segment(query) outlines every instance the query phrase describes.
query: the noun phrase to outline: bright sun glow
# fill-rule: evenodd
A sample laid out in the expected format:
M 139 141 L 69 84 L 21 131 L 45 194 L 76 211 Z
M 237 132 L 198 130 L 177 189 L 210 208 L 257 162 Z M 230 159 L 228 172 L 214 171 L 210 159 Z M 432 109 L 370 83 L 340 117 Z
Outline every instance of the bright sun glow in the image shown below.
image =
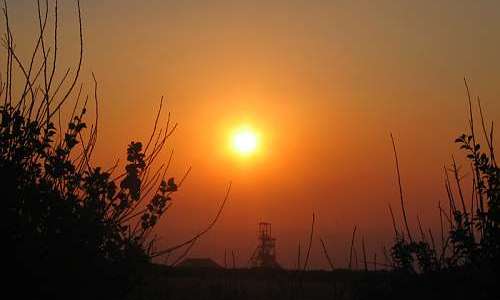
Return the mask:
M 258 141 L 257 134 L 248 128 L 244 128 L 239 130 L 235 132 L 232 138 L 232 145 L 235 151 L 242 155 L 250 155 L 256 151 L 258 145 Z

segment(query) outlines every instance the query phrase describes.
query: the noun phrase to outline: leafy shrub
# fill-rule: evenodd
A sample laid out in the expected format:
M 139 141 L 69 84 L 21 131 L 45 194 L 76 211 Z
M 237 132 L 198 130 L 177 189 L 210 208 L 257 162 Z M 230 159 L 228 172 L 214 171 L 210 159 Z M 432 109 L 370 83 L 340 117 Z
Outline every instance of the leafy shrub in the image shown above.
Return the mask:
M 448 171 L 445 167 L 445 186 L 448 193 L 449 215 L 439 206 L 441 216 L 445 215 L 449 223 L 448 234 L 442 236 L 442 246 L 439 251 L 430 232 L 431 244 L 422 232 L 422 241 L 414 241 L 407 233 L 407 237 L 397 231 L 391 253 L 394 266 L 397 270 L 401 270 L 411 273 L 427 273 L 440 270 L 450 270 L 464 269 L 485 270 L 497 273 L 500 269 L 500 169 L 496 163 L 493 142 L 493 123 L 488 133 L 485 124 L 481 104 L 478 97 L 478 109 L 480 113 L 480 123 L 487 147 L 481 148 L 474 126 L 475 122 L 472 110 L 472 102 L 467 82 L 465 82 L 468 96 L 470 117 L 469 121 L 470 133 L 460 135 L 455 141 L 463 151 L 471 166 L 472 192 L 470 203 L 466 204 L 459 169 L 454 159 L 451 172 L 455 179 L 456 193 L 452 191 Z M 441 219 L 442 232 L 444 232 L 443 225 L 443 219 Z
M 108 170 L 92 165 L 91 157 L 96 143 L 98 114 L 97 84 L 94 79 L 94 95 L 96 106 L 96 121 L 91 127 L 85 121 L 88 97 L 80 104 L 82 89 L 76 94 L 74 89 L 80 73 L 81 57 L 73 79 L 69 81 L 67 72 L 59 83 L 55 85 L 57 54 L 50 56 L 45 35 L 49 5 L 38 7 L 40 26 L 38 41 L 29 64 L 23 64 L 16 54 L 5 2 L 6 37 L 4 41 L 7 57 L 5 80 L 0 82 L 0 165 L 3 245 L 7 250 L 7 266 L 4 270 L 9 278 L 7 286 L 22 298 L 28 294 L 67 298 L 118 298 L 127 293 L 140 279 L 141 269 L 149 262 L 154 240 L 151 236 L 152 229 L 168 208 L 177 186 L 173 178 L 165 179 L 167 165 L 153 171 L 152 165 L 175 127 L 157 130 L 158 116 L 152 134 L 146 146 L 139 142 L 131 142 L 127 149 L 127 162 L 123 174 L 113 174 L 116 166 Z M 67 126 L 61 125 L 61 109 L 68 99 L 73 99 L 74 107 Z M 21 93 L 15 94 L 11 86 L 25 86 Z M 81 56 L 83 51 L 82 23 L 80 19 Z M 55 7 L 55 27 L 57 36 L 57 1 Z M 68 86 L 67 91 L 62 91 L 62 86 Z M 20 73 L 22 80 L 15 80 Z M 54 47 L 57 52 L 57 38 Z

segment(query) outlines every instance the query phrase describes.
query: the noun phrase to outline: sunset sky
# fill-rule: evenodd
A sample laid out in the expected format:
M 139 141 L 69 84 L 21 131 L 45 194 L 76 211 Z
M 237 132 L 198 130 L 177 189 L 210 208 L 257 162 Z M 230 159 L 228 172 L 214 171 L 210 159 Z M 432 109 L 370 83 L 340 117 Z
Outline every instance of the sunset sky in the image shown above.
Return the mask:
M 257 224 L 261 221 L 271 222 L 276 237 L 279 262 L 288 267 L 295 265 L 297 245 L 307 243 L 312 212 L 316 213 L 316 232 L 312 252 L 312 268 L 325 268 L 327 264 L 322 255 L 318 238 L 324 238 L 336 266 L 345 266 L 353 226 L 357 224 L 359 237 L 364 236 L 370 255 L 392 240 L 392 227 L 387 205 L 391 203 L 400 219 L 399 200 L 390 133 L 394 134 L 398 147 L 402 177 L 412 229 L 419 215 L 425 227 L 437 229 L 438 217 L 437 202 L 446 200 L 442 177 L 443 164 L 449 164 L 452 155 L 462 158 L 453 140 L 467 128 L 467 107 L 463 76 L 469 78 L 473 94 L 480 96 L 488 119 L 500 123 L 500 1 L 292 1 L 249 1 L 81 0 L 84 26 L 84 63 L 82 79 L 90 92 L 93 71 L 99 83 L 100 107 L 100 129 L 95 162 L 105 166 L 112 166 L 118 157 L 122 159 L 129 141 L 147 140 L 162 95 L 167 109 L 179 126 L 160 160 L 168 160 L 168 150 L 174 149 L 174 159 L 170 174 L 179 179 L 191 165 L 192 171 L 174 200 L 174 205 L 157 227 L 161 246 L 173 245 L 195 234 L 213 218 L 231 180 L 232 184 L 230 199 L 220 221 L 193 249 L 191 257 L 212 257 L 222 264 L 225 250 L 236 252 L 238 265 L 245 266 L 256 245 Z M 37 28 L 36 7 L 31 0 L 8 1 L 16 45 L 25 59 L 34 43 Z M 60 31 L 61 65 L 75 66 L 79 53 L 76 7 L 73 1 L 60 1 Z M 232 133 L 245 126 L 257 134 L 257 152 L 242 156 L 230 146 Z

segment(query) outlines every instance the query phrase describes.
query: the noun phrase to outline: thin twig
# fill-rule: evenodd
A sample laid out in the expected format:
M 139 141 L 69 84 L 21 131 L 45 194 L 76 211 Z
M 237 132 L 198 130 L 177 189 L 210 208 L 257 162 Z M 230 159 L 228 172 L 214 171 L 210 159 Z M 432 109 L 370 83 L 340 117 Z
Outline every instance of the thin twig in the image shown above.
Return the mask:
M 228 200 L 231 188 L 231 183 L 229 183 L 224 199 L 215 217 L 209 225 L 203 230 L 190 239 L 186 241 L 176 245 L 163 250 L 157 252 L 151 255 L 153 258 L 156 257 L 167 254 L 168 253 L 185 246 L 192 243 L 194 241 L 198 239 L 208 232 L 216 223 L 221 215 L 227 201 Z
M 355 225 L 353 230 L 351 242 L 350 247 L 350 252 L 348 268 L 351 269 L 352 269 L 352 262 L 353 252 L 355 237 L 356 232 L 357 228 L 357 226 Z
M 311 227 L 310 232 L 308 245 L 305 259 L 304 264 L 302 270 L 305 271 L 308 265 L 309 261 L 310 254 L 312 243 L 314 231 L 315 219 L 315 215 L 313 212 L 312 216 Z
M 334 266 L 332 261 L 328 253 L 324 240 L 321 237 L 319 238 L 322 246 L 323 252 L 323 253 L 325 257 L 326 258 L 331 270 L 333 271 L 334 270 Z
M 362 249 L 363 253 L 364 267 L 366 273 L 368 270 L 367 259 L 365 246 L 364 237 L 362 237 Z
M 400 198 L 402 214 L 403 214 L 403 218 L 406 229 L 410 242 L 413 242 L 413 240 L 408 224 L 405 206 L 404 201 L 403 190 L 401 180 L 399 164 L 397 152 L 395 142 L 392 133 L 390 134 L 391 138 L 394 152 L 394 155 L 396 167 L 398 182 Z

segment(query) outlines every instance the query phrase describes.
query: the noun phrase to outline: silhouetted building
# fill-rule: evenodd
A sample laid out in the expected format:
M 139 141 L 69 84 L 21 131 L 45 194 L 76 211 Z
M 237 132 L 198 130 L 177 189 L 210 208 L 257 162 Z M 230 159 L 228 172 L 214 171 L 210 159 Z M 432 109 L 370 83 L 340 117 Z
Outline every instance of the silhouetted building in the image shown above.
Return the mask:
M 252 268 L 272 268 L 274 269 L 282 267 L 276 262 L 276 239 L 272 237 L 271 227 L 270 223 L 261 222 L 259 225 L 259 231 L 258 236 L 259 244 L 255 250 L 250 260 Z
M 219 269 L 223 267 L 219 266 L 216 262 L 209 258 L 187 258 L 178 265 L 177 267 L 181 268 L 202 269 Z

